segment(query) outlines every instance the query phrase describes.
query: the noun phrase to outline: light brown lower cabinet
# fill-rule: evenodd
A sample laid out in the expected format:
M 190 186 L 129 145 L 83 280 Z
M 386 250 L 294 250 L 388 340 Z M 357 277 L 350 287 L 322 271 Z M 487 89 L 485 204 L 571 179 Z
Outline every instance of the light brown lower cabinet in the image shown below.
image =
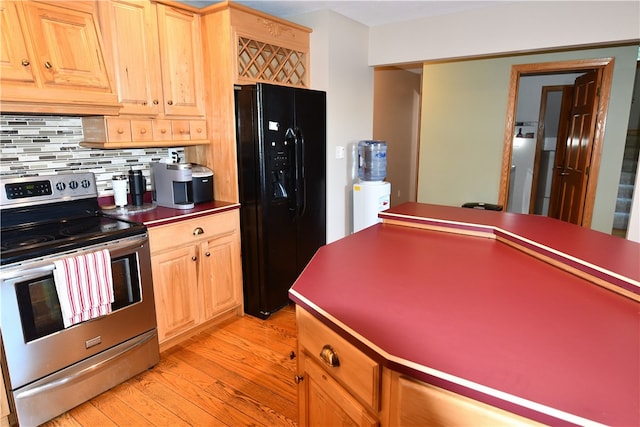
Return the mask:
M 3 374 L 0 369 L 0 427 L 9 426 L 9 422 L 8 418 L 10 413 L 8 404 L 6 391 L 3 379 Z
M 235 210 L 149 228 L 152 268 L 158 332 L 161 351 L 187 338 L 213 322 L 228 315 L 237 315 L 242 313 L 242 284 L 240 246 L 239 212 Z
M 542 425 L 525 418 L 426 383 L 383 367 L 374 359 L 357 348 L 340 335 L 298 305 L 296 309 L 298 329 L 298 367 L 295 379 L 298 384 L 299 408 L 299 425 L 305 427 L 336 425 L 345 426 L 479 426 L 539 426 Z

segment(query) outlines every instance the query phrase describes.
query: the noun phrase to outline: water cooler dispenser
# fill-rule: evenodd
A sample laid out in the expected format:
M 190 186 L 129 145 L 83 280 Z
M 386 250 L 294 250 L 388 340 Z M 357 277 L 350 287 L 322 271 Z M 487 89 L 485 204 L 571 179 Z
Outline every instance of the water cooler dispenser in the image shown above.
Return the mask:
M 353 217 L 354 233 L 379 222 L 378 212 L 388 209 L 390 204 L 391 183 L 384 181 L 386 170 L 386 158 L 387 146 L 386 142 L 369 140 L 358 142 L 358 173 L 359 181 L 353 185 Z

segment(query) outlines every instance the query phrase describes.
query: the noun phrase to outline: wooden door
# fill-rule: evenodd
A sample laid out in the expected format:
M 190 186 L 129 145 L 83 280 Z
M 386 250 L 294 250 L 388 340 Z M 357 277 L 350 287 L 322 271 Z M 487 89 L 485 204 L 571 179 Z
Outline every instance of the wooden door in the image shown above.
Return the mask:
M 160 342 L 172 337 L 196 325 L 198 317 L 197 294 L 197 251 L 195 246 L 187 246 L 159 254 L 153 254 L 151 260 L 154 285 L 154 294 L 156 309 L 158 336 Z
M 298 385 L 299 425 L 303 427 L 310 426 L 373 427 L 379 424 L 377 420 L 351 395 L 304 352 L 299 351 L 299 368 Z
M 555 163 L 549 212 L 549 216 L 582 226 L 588 177 L 591 161 L 597 113 L 597 104 L 598 90 L 601 80 L 601 70 L 593 70 L 577 78 L 575 82 L 568 120 L 565 127 L 561 126 L 559 130 L 559 140 Z
M 35 84 L 35 79 L 33 69 L 31 63 L 32 60 L 27 47 L 27 40 L 28 36 L 23 30 L 19 17 L 16 3 L 5 1 L 0 4 L 0 26 L 3 30 L 0 35 L 0 75 L 3 82 L 28 83 Z
M 199 321 L 204 321 L 212 318 L 218 314 L 240 304 L 241 286 L 240 243 L 239 230 L 232 233 L 221 236 L 202 244 L 200 264 L 201 268 L 201 285 L 200 296 L 202 317 Z
M 160 111 L 162 100 L 160 76 L 160 66 L 157 36 L 157 23 L 149 1 L 110 0 L 98 2 L 101 25 L 106 49 L 112 59 L 114 66 L 118 99 L 122 106 L 119 114 L 130 114 L 157 115 Z
M 73 3 L 74 7 L 84 7 L 84 9 L 68 9 L 57 4 L 50 4 L 25 1 L 24 5 L 35 52 L 34 65 L 38 67 L 45 86 L 59 87 L 103 89 L 110 92 L 111 88 L 98 31 L 91 4 Z
M 204 116 L 204 95 L 202 47 L 200 29 L 200 17 L 196 14 L 164 5 L 158 4 L 157 9 L 158 28 L 164 100 L 163 108 L 166 116 Z

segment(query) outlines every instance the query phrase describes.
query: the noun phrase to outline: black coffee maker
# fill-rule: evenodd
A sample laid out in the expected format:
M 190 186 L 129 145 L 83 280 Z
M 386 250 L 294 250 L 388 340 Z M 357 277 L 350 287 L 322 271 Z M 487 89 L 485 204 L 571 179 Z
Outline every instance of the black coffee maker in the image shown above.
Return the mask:
M 142 170 L 129 170 L 128 174 L 129 182 L 129 187 L 131 198 L 131 203 L 135 206 L 142 206 L 144 202 L 143 197 L 146 190 L 146 180 L 142 174 Z

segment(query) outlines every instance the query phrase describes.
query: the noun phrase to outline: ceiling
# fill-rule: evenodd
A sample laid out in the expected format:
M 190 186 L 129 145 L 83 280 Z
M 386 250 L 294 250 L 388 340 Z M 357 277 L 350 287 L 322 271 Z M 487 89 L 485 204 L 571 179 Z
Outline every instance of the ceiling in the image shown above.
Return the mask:
M 237 0 L 238 3 L 274 16 L 286 19 L 291 17 L 321 10 L 328 9 L 361 23 L 369 27 L 407 21 L 419 18 L 449 14 L 490 6 L 500 3 L 504 3 L 504 0 L 491 1 L 475 0 L 466 1 L 458 0 L 441 1 L 429 0 L 336 0 L 329 1 L 307 0 Z M 216 0 L 209 1 L 202 0 L 182 0 L 181 2 L 200 8 L 220 2 Z

